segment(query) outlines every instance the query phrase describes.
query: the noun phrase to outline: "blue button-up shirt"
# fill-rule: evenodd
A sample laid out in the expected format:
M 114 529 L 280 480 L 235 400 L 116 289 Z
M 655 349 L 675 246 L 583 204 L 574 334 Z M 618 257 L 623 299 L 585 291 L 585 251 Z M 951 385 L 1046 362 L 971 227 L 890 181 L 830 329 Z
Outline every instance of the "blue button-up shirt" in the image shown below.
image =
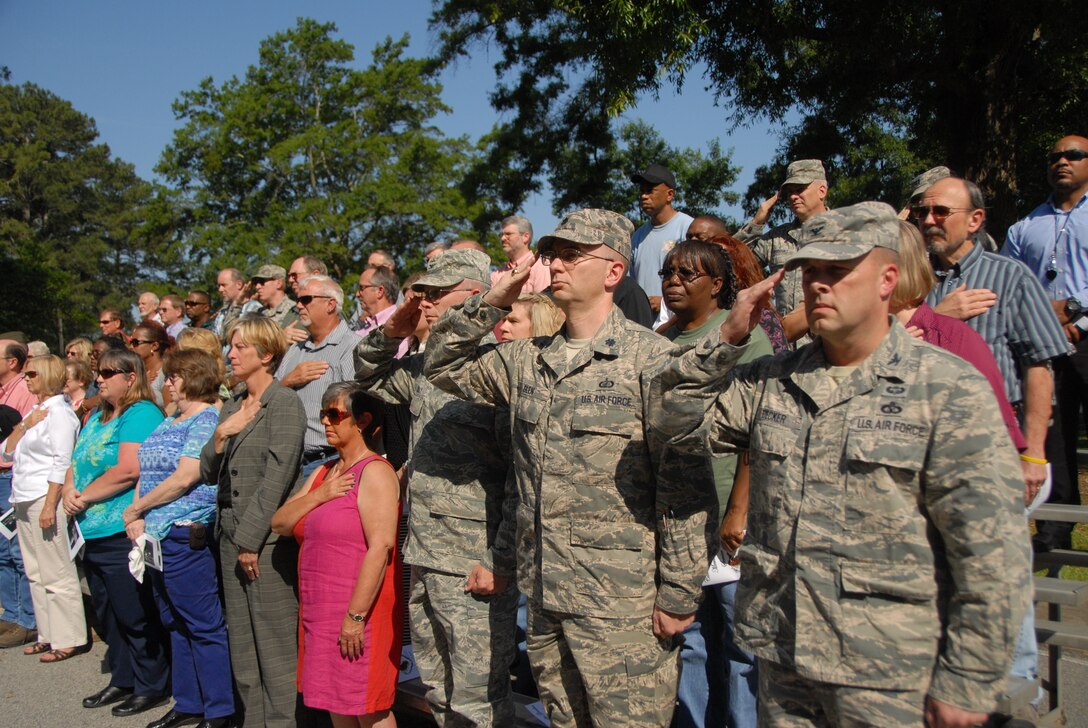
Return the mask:
M 1074 296 L 1088 310 L 1088 194 L 1068 212 L 1056 208 L 1050 199 L 1037 207 L 1027 216 L 1010 227 L 1001 254 L 1024 262 L 1038 279 L 1051 300 L 1063 300 Z M 1054 279 L 1048 279 L 1047 272 L 1055 271 Z

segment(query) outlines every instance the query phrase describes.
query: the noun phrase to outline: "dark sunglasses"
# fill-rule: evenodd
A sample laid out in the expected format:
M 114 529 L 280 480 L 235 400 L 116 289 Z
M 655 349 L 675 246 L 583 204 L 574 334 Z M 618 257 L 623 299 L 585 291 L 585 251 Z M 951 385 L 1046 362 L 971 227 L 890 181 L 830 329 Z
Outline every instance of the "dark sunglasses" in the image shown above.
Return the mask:
M 185 306 L 190 306 L 207 305 L 207 303 L 202 301 L 191 301 L 187 300 L 183 302 Z
M 328 408 L 319 410 L 319 419 L 327 419 L 331 425 L 339 425 L 342 421 L 351 417 L 351 413 L 335 408 Z
M 663 282 L 671 279 L 675 273 L 681 282 L 689 283 L 693 282 L 699 278 L 709 274 L 684 267 L 675 268 L 671 267 L 666 267 L 661 269 L 658 273 Z
M 333 298 L 331 296 L 321 295 L 303 295 L 298 297 L 297 303 L 303 306 L 309 306 L 315 298 L 329 299 Z
M 910 206 L 910 214 L 913 219 L 920 222 L 925 220 L 931 214 L 935 221 L 943 221 L 953 214 L 961 212 L 972 212 L 971 208 L 953 208 L 942 205 L 933 205 L 931 206 L 921 205 Z
M 100 369 L 98 373 L 99 378 L 105 380 L 120 374 L 127 375 L 128 373 L 123 370 L 113 369 Z
M 150 345 L 157 342 L 149 340 L 143 340 L 132 338 L 130 341 L 130 346 L 135 347 L 144 344 Z
M 420 293 L 420 296 L 425 300 L 431 303 L 434 303 L 440 300 L 445 296 L 451 293 L 458 291 L 470 290 L 471 289 L 455 288 L 450 289 L 431 289 Z
M 100 320 L 99 323 L 101 325 L 106 325 L 114 322 L 111 320 Z
M 1088 157 L 1088 151 L 1076 149 L 1056 151 L 1047 154 L 1046 158 L 1048 165 L 1054 165 L 1064 158 L 1071 162 L 1082 161 Z
M 24 372 L 24 376 L 29 379 L 33 379 L 38 377 L 39 373 L 33 370 L 29 370 Z

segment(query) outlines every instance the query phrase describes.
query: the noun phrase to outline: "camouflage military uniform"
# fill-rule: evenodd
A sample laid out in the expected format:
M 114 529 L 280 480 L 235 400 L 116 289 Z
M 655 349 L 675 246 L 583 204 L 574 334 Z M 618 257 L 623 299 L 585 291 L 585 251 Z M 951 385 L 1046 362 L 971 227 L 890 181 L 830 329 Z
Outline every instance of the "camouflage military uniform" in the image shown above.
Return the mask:
M 833 723 L 850 690 L 870 689 L 866 708 L 874 725 L 919 724 L 924 694 L 965 709 L 988 713 L 1007 675 L 1010 653 L 1032 591 L 1019 465 L 987 380 L 961 359 L 913 338 L 892 318 L 892 330 L 876 350 L 838 385 L 830 376 L 819 340 L 795 352 L 738 367 L 706 416 L 701 432 L 683 433 L 683 425 L 706 400 L 669 388 L 653 425 L 672 436 L 672 446 L 726 452 L 749 449 L 752 482 L 747 541 L 741 550 L 742 578 L 737 599 L 738 635 L 745 647 L 773 666 L 761 681 L 761 722 L 799 725 L 799 714 L 788 709 L 799 694 L 809 693 L 806 709 Z M 904 717 L 903 692 L 917 691 L 908 721 Z
M 664 381 L 654 373 L 685 367 L 708 379 L 741 350 L 716 345 L 717 331 L 681 356 L 666 339 L 626 319 L 616 306 L 592 340 L 569 358 L 564 334 L 510 342 L 486 351 L 475 346 L 504 314 L 475 295 L 440 319 L 432 329 L 427 352 L 427 373 L 436 384 L 460 396 L 510 408 L 511 441 L 518 492 L 517 551 L 519 588 L 529 597 L 529 658 L 552 725 L 668 725 L 674 707 L 676 676 L 676 646 L 661 644 L 652 633 L 651 617 L 654 606 L 675 614 L 689 614 L 697 609 L 708 549 L 704 532 L 708 514 L 716 505 L 716 492 L 684 476 L 690 457 L 682 454 L 663 461 L 643 426 Z
M 512 580 L 505 592 L 485 598 L 464 592 L 466 577 L 478 562 L 498 575 L 513 577 L 514 500 L 506 495 L 508 466 L 495 438 L 496 410 L 492 407 L 464 402 L 435 388 L 422 376 L 423 353 L 395 360 L 400 339 L 391 339 L 376 329 L 356 349 L 357 377 L 372 393 L 391 403 L 409 405 L 412 419 L 408 472 L 409 528 L 403 559 L 413 568 L 409 612 L 414 653 L 435 719 L 442 725 L 509 725 L 513 722 L 509 669 L 516 655 L 515 624 L 518 594 Z M 498 426 L 508 428 L 504 417 Z
M 761 235 L 762 226 L 755 226 L 749 223 L 737 231 L 737 239 L 747 244 L 762 264 L 773 274 L 784 266 L 786 261 L 800 248 L 799 233 L 801 222 L 796 219 L 789 223 L 777 226 Z M 790 270 L 775 288 L 775 309 L 782 317 L 794 310 L 803 303 L 803 293 L 801 287 L 801 274 L 799 270 Z
M 271 308 L 265 307 L 261 309 L 261 313 L 266 317 L 270 318 L 282 328 L 286 328 L 290 324 L 299 320 L 299 316 L 294 303 L 289 297 L 285 296 L 277 306 Z

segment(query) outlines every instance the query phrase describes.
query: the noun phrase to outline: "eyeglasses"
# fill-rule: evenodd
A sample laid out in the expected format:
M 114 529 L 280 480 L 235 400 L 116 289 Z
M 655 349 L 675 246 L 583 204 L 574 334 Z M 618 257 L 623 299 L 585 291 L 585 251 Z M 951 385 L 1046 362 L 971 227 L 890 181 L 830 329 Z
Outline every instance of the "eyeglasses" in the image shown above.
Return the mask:
M 1065 150 L 1055 151 L 1047 154 L 1046 158 L 1048 165 L 1054 165 L 1064 158 L 1071 162 L 1075 162 L 1082 161 L 1088 157 L 1088 151 L 1077 149 L 1069 149 Z
M 559 251 L 551 250 L 545 252 L 539 253 L 539 259 L 546 266 L 550 266 L 554 260 L 559 259 L 563 263 L 565 267 L 572 267 L 582 262 L 582 258 L 592 258 L 609 261 L 610 259 L 585 252 L 575 247 L 568 247 Z
M 298 297 L 297 302 L 299 305 L 306 306 L 310 305 L 315 298 L 329 299 L 333 298 L 331 296 L 321 295 L 303 295 Z
M 142 340 L 134 338 L 130 338 L 130 345 L 134 348 L 142 344 L 146 344 L 149 345 L 155 343 L 154 341 L 146 340 Z
M 101 325 L 107 325 L 113 323 L 113 321 L 111 320 L 100 320 L 99 323 Z
M 339 425 L 342 421 L 351 417 L 349 412 L 335 408 L 328 408 L 319 410 L 319 419 L 327 419 L 331 425 Z
M 682 283 L 692 283 L 700 277 L 709 275 L 703 272 L 684 267 L 672 268 L 674 267 L 666 267 L 661 269 L 658 273 L 664 283 L 676 275 Z
M 366 285 L 359 284 L 356 289 L 356 295 L 361 295 L 364 290 L 371 288 L 380 288 L 381 286 L 374 284 L 364 284 Z
M 39 373 L 33 370 L 28 370 L 24 372 L 24 376 L 28 379 L 33 379 L 38 377 Z
M 108 379 L 120 374 L 127 374 L 129 373 L 122 370 L 114 369 L 100 369 L 98 373 L 99 378 L 103 380 Z
M 454 292 L 471 290 L 472 289 L 456 288 L 450 289 L 432 289 L 424 291 L 419 294 L 421 298 L 431 303 L 434 303 L 440 300 L 447 295 Z
M 919 222 L 924 221 L 930 214 L 935 221 L 940 222 L 946 219 L 953 214 L 961 212 L 971 212 L 972 208 L 952 208 L 947 206 L 939 205 L 928 206 L 924 205 L 916 205 L 910 207 L 910 214 L 913 219 Z
M 201 301 L 191 301 L 187 300 L 183 302 L 185 306 L 191 306 L 208 305 L 207 302 Z
M 164 376 L 167 381 L 173 382 L 179 379 L 181 379 L 181 375 L 178 373 L 174 373 Z

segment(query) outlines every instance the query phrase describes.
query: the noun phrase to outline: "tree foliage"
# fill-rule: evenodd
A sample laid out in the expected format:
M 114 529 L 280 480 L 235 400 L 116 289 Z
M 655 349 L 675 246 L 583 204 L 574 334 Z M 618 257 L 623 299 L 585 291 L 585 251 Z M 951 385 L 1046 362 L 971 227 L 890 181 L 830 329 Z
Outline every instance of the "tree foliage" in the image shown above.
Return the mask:
M 286 263 L 304 252 L 323 258 L 337 276 L 357 271 L 370 249 L 387 248 L 408 264 L 418 261 L 422 246 L 439 236 L 468 230 L 477 210 L 458 187 L 473 152 L 465 138 L 446 139 L 433 124 L 434 117 L 445 112 L 433 62 L 405 57 L 408 38 L 387 39 L 373 50 L 371 65 L 361 70 L 352 67 L 354 52 L 351 44 L 333 37 L 337 26 L 300 18 L 294 28 L 262 41 L 258 61 L 244 76 L 218 84 L 208 77 L 195 90 L 184 92 L 174 104 L 175 115 L 182 123 L 156 169 L 173 188 L 160 195 L 158 221 L 179 231 L 177 242 L 193 265 L 207 275 L 226 264 L 246 269 L 262 262 Z
M 431 18 L 442 37 L 441 59 L 447 62 L 485 42 L 499 46 L 499 84 L 492 97 L 495 108 L 514 115 L 508 134 L 526 172 L 538 171 L 549 160 L 548 149 L 533 144 L 534 138 L 576 137 L 597 122 L 596 116 L 628 108 L 639 96 L 683 83 L 696 67 L 734 125 L 764 120 L 774 124 L 798 114 L 801 121 L 782 128 L 783 141 L 748 193 L 750 202 L 771 192 L 781 177 L 773 173 L 792 157 L 821 157 L 828 165 L 836 204 L 857 201 L 856 195 L 901 203 L 910 177 L 929 166 L 942 163 L 977 181 L 991 199 L 991 215 L 997 232 L 1045 195 L 1042 154 L 1058 135 L 1086 130 L 1088 38 L 1067 28 L 1077 9 L 1071 0 L 1036 3 L 1005 0 L 892 4 L 844 0 L 648 0 L 635 4 L 619 0 L 590 3 L 573 0 L 444 0 Z
M 0 267 L 4 272 L 4 292 L 0 299 L 0 330 L 23 330 L 30 338 L 44 338 L 60 347 L 66 337 L 97 329 L 98 310 L 105 305 L 124 310 L 133 297 L 137 278 L 150 268 L 160 243 L 143 226 L 140 208 L 150 196 L 150 185 L 138 178 L 131 165 L 112 158 L 108 147 L 95 141 L 98 135 L 94 121 L 51 93 L 30 83 L 19 86 L 0 83 Z

